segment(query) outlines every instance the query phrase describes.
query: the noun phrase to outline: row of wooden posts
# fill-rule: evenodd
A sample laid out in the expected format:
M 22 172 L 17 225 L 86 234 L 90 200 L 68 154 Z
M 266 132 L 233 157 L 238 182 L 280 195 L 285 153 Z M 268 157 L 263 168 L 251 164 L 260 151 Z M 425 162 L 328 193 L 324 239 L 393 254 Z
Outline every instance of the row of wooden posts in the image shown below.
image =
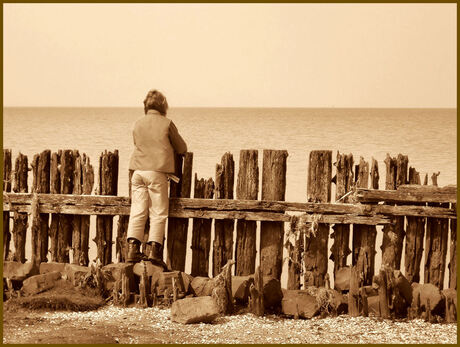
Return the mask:
M 313 227 L 315 220 L 314 215 L 308 224 L 313 233 L 296 234 L 295 242 L 288 247 L 288 289 L 299 289 L 303 285 L 324 286 L 328 262 L 328 237 L 332 237 L 331 258 L 334 262 L 334 276 L 340 268 L 351 265 L 356 267 L 363 285 L 371 285 L 375 270 L 376 226 L 381 220 L 353 225 L 352 250 L 349 249 L 351 227 L 348 221 L 335 224 L 329 236 L 329 224 L 319 223 Z M 424 281 L 442 288 L 448 252 L 448 235 L 450 227 L 449 287 L 456 288 L 456 219 L 441 218 L 409 217 L 392 216 L 392 222 L 383 226 L 382 264 L 398 270 L 401 265 L 403 245 L 405 241 L 405 275 L 410 282 L 420 282 L 421 258 L 425 251 Z M 61 214 L 59 204 L 52 206 L 54 213 L 39 213 L 37 197 L 31 207 L 32 217 L 11 207 L 3 216 L 4 258 L 24 262 L 27 226 L 31 219 L 32 262 L 57 261 L 88 265 L 90 219 L 88 215 Z M 211 248 L 212 218 L 193 218 L 191 275 L 207 277 L 212 258 L 212 275 L 217 275 L 228 259 L 235 259 L 235 275 L 249 275 L 255 272 L 257 250 L 256 239 L 257 221 L 239 218 L 237 211 L 232 218 L 214 219 L 214 241 Z M 349 194 L 353 187 L 379 189 L 379 173 L 377 160 L 372 159 L 371 166 L 361 158 L 358 165 L 354 165 L 353 154 L 337 154 L 335 176 L 332 178 L 332 150 L 310 151 L 307 178 L 306 201 L 319 204 L 331 202 L 331 183 L 336 185 L 336 201 L 351 202 Z M 75 150 L 62 150 L 52 153 L 48 149 L 34 156 L 30 164 L 33 175 L 32 193 L 90 195 L 93 190 L 95 174 L 89 158 Z M 271 217 L 264 220 L 261 216 L 259 259 L 263 276 L 281 277 L 285 231 L 283 219 L 272 218 L 285 213 L 278 211 L 262 212 Z M 264 150 L 261 179 L 261 201 L 285 201 L 287 150 Z M 195 173 L 194 198 L 215 199 L 234 199 L 235 166 L 232 153 L 225 153 L 217 166 L 215 179 L 198 179 Z M 236 200 L 257 200 L 259 195 L 258 150 L 241 150 L 236 187 Z M 175 211 L 171 211 L 166 234 L 167 263 L 174 270 L 185 270 L 188 218 L 172 217 Z M 12 169 L 12 151 L 4 148 L 3 192 L 25 193 L 29 191 L 27 181 L 29 168 L 28 157 L 19 153 Z M 419 172 L 408 166 L 408 157 L 400 154 L 395 159 L 387 155 L 386 162 L 385 190 L 394 190 L 405 183 L 421 185 Z M 118 151 L 110 152 L 106 151 L 100 155 L 96 195 L 117 195 L 118 175 Z M 93 209 L 96 219 L 96 238 L 97 258 L 103 265 L 112 262 L 112 242 L 113 216 L 103 215 L 104 205 Z M 176 156 L 176 173 L 181 179 L 178 184 L 171 182 L 170 198 L 189 198 L 191 194 L 193 153 L 187 153 L 183 156 Z M 126 253 L 126 235 L 129 216 L 124 212 L 118 220 L 115 252 L 117 261 L 124 261 Z M 14 253 L 10 250 L 10 212 L 14 212 L 12 229 Z M 291 218 L 291 234 L 298 230 L 299 218 Z M 446 208 L 450 204 L 430 204 Z M 435 186 L 437 174 L 432 175 L 432 182 Z M 143 250 L 148 253 L 148 246 L 144 241 Z M 236 220 L 236 244 L 233 243 Z M 347 257 L 351 253 L 351 264 L 347 264 Z

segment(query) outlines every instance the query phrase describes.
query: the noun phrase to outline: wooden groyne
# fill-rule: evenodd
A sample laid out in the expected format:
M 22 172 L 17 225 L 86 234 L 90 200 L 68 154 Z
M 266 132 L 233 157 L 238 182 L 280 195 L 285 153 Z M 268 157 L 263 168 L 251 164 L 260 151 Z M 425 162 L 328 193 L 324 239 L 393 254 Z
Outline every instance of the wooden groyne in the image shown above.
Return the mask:
M 382 264 L 399 270 L 404 256 L 405 269 L 401 269 L 410 282 L 420 282 L 420 268 L 424 267 L 424 282 L 433 284 L 442 289 L 445 275 L 444 268 L 448 262 L 449 287 L 456 289 L 456 186 L 438 187 L 435 174 L 430 185 L 420 185 L 420 176 L 408 163 L 407 156 L 386 157 L 386 190 L 378 190 L 378 162 L 372 159 L 371 166 L 362 157 L 356 166 L 352 155 L 338 153 L 333 165 L 331 151 L 311 151 L 308 157 L 307 190 L 304 202 L 285 202 L 287 151 L 263 150 L 262 169 L 258 167 L 258 150 L 241 150 L 237 173 L 232 154 L 226 152 L 216 167 L 216 179 L 194 177 L 192 199 L 192 152 L 176 158 L 176 173 L 181 179 L 178 184 L 170 182 L 170 210 L 165 245 L 167 263 L 173 270 L 185 271 L 189 219 L 192 218 L 192 276 L 217 275 L 228 259 L 235 259 L 235 275 L 254 274 L 257 255 L 263 276 L 281 278 L 285 253 L 288 257 L 288 289 L 300 289 L 302 285 L 324 286 L 328 269 L 328 240 L 332 238 L 331 258 L 334 263 L 334 276 L 342 267 L 350 267 L 359 279 L 357 287 L 369 286 L 379 269 L 375 269 L 375 255 L 377 247 L 382 248 Z M 103 265 L 125 259 L 127 224 L 131 198 L 117 196 L 118 174 L 118 151 L 101 153 L 96 178 L 89 158 L 75 150 L 45 151 L 34 156 L 29 167 L 28 158 L 18 153 L 13 170 L 11 150 L 5 149 L 3 160 L 3 251 L 4 258 L 25 263 L 26 239 L 31 240 L 32 262 L 58 261 L 89 265 L 89 247 L 96 247 L 96 256 Z M 89 239 L 90 215 L 96 215 L 96 236 L 94 240 Z M 383 225 L 383 245 L 376 245 L 376 225 Z M 119 216 L 115 240 L 113 236 L 113 216 Z M 260 221 L 260 246 L 257 250 L 256 239 L 258 221 Z M 29 172 L 34 176 L 31 190 L 27 185 Z M 336 184 L 336 196 L 331 196 L 331 185 Z M 27 239 L 27 224 L 31 225 L 31 237 Z M 289 234 L 285 233 L 285 223 L 289 223 Z M 426 264 L 420 264 L 424 252 Z M 98 183 L 93 193 L 95 177 Z M 347 246 L 351 237 L 352 249 Z M 210 238 L 214 229 L 214 241 Z M 261 188 L 259 200 L 259 181 Z

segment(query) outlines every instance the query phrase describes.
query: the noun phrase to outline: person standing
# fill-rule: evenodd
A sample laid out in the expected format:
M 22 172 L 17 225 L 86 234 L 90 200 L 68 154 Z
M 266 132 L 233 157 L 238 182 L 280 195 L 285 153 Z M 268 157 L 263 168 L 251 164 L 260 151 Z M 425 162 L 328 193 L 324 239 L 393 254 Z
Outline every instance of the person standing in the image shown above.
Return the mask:
M 134 148 L 129 163 L 129 170 L 133 170 L 131 189 L 132 196 L 130 214 L 127 235 L 128 247 L 127 262 L 138 262 L 142 260 L 149 260 L 153 263 L 162 266 L 166 269 L 166 265 L 163 261 L 163 246 L 166 222 L 169 210 L 168 183 L 168 174 L 174 173 L 174 152 L 184 154 L 187 150 L 187 145 L 179 133 L 174 123 L 166 117 L 168 106 L 165 96 L 157 90 L 150 90 L 144 101 L 144 116 L 135 121 L 133 131 Z M 141 241 L 144 237 L 144 231 L 147 218 L 151 219 L 148 237 L 148 242 L 151 246 L 148 256 L 140 252 Z

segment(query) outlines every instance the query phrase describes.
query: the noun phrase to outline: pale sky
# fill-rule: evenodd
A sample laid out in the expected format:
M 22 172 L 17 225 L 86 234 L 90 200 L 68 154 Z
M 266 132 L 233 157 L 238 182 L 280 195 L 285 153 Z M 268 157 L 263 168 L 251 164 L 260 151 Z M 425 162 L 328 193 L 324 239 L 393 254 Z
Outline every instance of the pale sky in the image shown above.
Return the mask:
M 157 88 L 166 95 L 170 106 L 253 107 L 456 107 L 457 83 L 456 4 L 4 4 L 3 68 L 4 106 L 141 106 L 148 89 Z

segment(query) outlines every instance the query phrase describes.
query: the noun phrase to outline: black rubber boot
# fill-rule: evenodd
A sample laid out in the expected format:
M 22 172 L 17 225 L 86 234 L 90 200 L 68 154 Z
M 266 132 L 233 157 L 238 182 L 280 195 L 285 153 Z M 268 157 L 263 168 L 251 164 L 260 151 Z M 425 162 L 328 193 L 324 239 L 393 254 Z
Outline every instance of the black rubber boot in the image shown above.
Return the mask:
M 126 262 L 135 263 L 139 262 L 142 260 L 147 260 L 147 258 L 144 254 L 140 252 L 140 246 L 141 244 L 139 240 L 133 238 L 129 238 L 128 241 L 128 252 Z
M 163 245 L 159 243 L 155 242 L 151 242 L 151 246 L 149 254 L 148 260 L 152 262 L 152 264 L 163 267 L 163 271 L 171 271 L 164 262 L 163 259 Z

